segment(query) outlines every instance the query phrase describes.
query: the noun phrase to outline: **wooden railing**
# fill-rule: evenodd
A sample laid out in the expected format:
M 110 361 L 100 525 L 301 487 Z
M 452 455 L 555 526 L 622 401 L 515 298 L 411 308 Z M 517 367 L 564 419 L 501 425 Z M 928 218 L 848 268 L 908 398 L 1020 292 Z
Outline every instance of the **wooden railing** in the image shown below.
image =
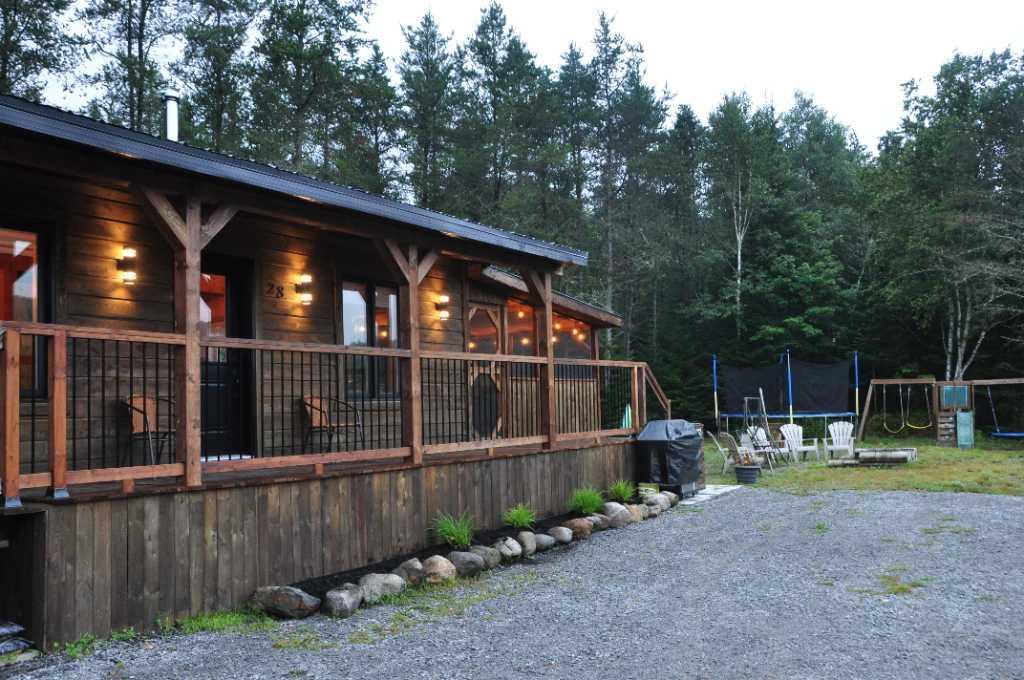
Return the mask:
M 205 475 L 305 466 L 322 475 L 327 465 L 355 462 L 429 462 L 433 456 L 520 446 L 551 447 L 560 442 L 627 435 L 638 431 L 646 421 L 648 389 L 670 416 L 670 403 L 646 363 L 453 353 L 237 339 L 204 339 L 199 342 L 198 390 L 183 389 L 185 335 L 5 321 L 2 325 L 2 454 L 0 468 L 5 506 L 18 506 L 22 489 L 46 488 L 53 497 L 65 497 L 69 486 L 113 481 L 131 493 L 136 481 L 162 478 L 192 486 Z M 178 409 L 183 395 L 198 394 L 199 408 Z M 190 423 L 182 411 L 199 414 L 199 423 Z M 418 390 L 409 389 L 409 375 L 419 379 Z

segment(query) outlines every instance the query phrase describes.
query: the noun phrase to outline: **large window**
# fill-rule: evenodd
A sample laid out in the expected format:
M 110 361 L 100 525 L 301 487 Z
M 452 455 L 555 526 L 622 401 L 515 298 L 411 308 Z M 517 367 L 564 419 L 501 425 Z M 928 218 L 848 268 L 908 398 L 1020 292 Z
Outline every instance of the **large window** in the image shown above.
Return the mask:
M 559 358 L 570 358 L 587 359 L 592 358 L 592 330 L 589 325 L 581 321 L 555 314 L 553 318 L 553 327 L 552 341 L 554 345 L 554 355 Z
M 342 282 L 340 300 L 341 340 L 344 345 L 398 348 L 398 292 L 396 287 L 355 282 Z M 351 361 L 345 361 L 345 391 L 347 396 L 391 397 L 397 395 L 398 387 L 397 362 L 391 358 L 353 357 Z
M 479 306 L 471 308 L 469 312 L 468 339 L 467 347 L 470 352 L 484 354 L 497 354 L 500 350 L 500 323 L 497 310 L 491 307 Z
M 38 248 L 37 237 L 34 233 L 0 228 L 0 320 L 23 321 L 39 321 L 39 295 Z M 43 365 L 35 360 L 35 349 L 43 343 L 35 343 L 31 337 L 22 337 L 21 342 L 20 378 L 22 387 L 38 394 L 43 393 L 43 382 L 37 373 Z
M 527 356 L 536 355 L 536 332 L 534 308 L 516 300 L 510 300 L 507 304 L 507 317 L 508 351 L 512 354 Z

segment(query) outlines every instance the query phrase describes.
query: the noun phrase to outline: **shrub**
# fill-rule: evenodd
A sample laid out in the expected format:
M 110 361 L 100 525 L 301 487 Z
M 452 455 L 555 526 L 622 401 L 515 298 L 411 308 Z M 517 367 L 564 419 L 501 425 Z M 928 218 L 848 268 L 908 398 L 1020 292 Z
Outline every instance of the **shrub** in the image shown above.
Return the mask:
M 630 481 L 621 479 L 614 482 L 608 489 L 606 493 L 608 500 L 621 503 L 630 503 L 634 498 L 637 491 L 636 485 Z
M 591 515 L 603 509 L 604 499 L 599 491 L 591 487 L 585 487 L 574 491 L 568 503 L 568 509 L 580 515 L 585 516 Z
M 448 514 L 439 514 L 434 521 L 434 530 L 437 536 L 454 548 L 464 550 L 470 547 L 475 528 L 471 518 L 465 514 L 455 517 Z
M 533 524 L 536 520 L 536 516 L 533 510 L 525 504 L 519 503 L 505 511 L 502 516 L 503 522 L 517 529 L 523 530 L 531 528 Z

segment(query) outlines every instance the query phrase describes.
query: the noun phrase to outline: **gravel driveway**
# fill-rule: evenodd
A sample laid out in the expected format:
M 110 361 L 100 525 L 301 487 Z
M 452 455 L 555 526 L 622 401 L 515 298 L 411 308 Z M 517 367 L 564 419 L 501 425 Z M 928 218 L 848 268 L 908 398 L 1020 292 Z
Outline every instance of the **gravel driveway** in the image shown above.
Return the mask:
M 583 543 L 543 555 L 535 563 L 499 570 L 476 582 L 406 604 L 363 610 L 344 622 L 318 618 L 282 624 L 273 632 L 176 636 L 129 644 L 111 643 L 81 663 L 56 662 L 22 677 L 63 679 L 88 678 L 567 678 L 582 680 L 637 678 L 995 678 L 1024 677 L 1024 499 L 966 494 L 843 492 L 802 496 L 745 488 L 690 511 L 680 506 L 659 518 L 621 530 L 600 533 Z

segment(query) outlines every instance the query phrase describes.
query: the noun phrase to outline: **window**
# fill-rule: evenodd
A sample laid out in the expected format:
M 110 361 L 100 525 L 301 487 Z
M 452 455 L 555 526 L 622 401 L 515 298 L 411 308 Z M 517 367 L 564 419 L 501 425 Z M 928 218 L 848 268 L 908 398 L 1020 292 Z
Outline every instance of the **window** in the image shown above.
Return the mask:
M 38 249 L 37 236 L 33 233 L 0 228 L 0 320 L 23 321 L 39 321 L 39 298 Z M 41 362 L 34 361 L 37 344 L 32 337 L 24 336 L 21 340 L 20 382 L 23 387 L 33 386 L 37 394 L 42 395 L 43 380 L 36 371 L 42 368 Z M 38 342 L 38 348 L 42 350 L 42 344 Z
M 527 356 L 535 355 L 536 338 L 535 315 L 534 308 L 515 300 L 510 300 L 507 304 L 508 351 L 512 354 Z
M 500 336 L 497 312 L 492 309 L 484 307 L 475 307 L 470 309 L 468 333 L 468 350 L 473 353 L 488 354 L 497 354 L 500 350 Z
M 394 348 L 399 347 L 398 318 L 398 292 L 396 287 L 353 282 L 343 282 L 341 288 L 340 311 L 342 344 L 350 346 L 366 346 Z M 398 362 L 392 358 L 378 357 L 352 357 L 345 361 L 345 392 L 347 396 L 388 397 L 396 396 L 398 391 Z
M 200 325 L 201 333 L 208 337 L 227 338 L 226 277 L 222 275 L 202 273 L 200 279 Z
M 592 358 L 592 331 L 589 325 L 583 322 L 556 314 L 553 317 L 553 327 L 552 341 L 554 345 L 554 355 L 559 358 L 570 358 L 587 359 Z

